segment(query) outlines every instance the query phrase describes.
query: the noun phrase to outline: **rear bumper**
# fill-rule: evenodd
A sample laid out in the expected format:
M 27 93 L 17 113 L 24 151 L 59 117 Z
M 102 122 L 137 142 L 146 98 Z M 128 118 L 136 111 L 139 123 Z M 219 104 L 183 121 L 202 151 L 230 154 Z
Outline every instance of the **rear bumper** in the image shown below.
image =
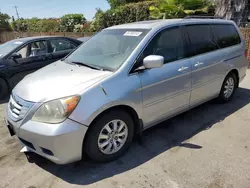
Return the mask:
M 14 131 L 19 140 L 22 145 L 27 147 L 29 150 L 38 154 L 58 164 L 65 164 L 76 161 L 81 160 L 82 156 L 82 148 L 84 137 L 88 128 L 87 127 L 72 120 L 68 119 L 61 123 L 57 124 L 51 124 L 36 122 L 30 120 L 19 126 L 19 124 L 14 122 L 8 117 L 6 117 L 6 122 L 11 124 Z

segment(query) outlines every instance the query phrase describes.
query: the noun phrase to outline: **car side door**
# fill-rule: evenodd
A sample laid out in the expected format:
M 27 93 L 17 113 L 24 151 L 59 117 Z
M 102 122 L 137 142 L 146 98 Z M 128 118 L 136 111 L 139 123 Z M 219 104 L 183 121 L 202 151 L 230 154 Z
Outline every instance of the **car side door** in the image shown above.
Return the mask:
M 189 41 L 189 54 L 192 66 L 192 90 L 190 100 L 190 107 L 195 106 L 208 100 L 214 97 L 220 92 L 222 76 L 224 71 L 225 71 L 225 67 L 223 62 L 224 58 L 224 54 L 220 51 L 219 47 L 215 41 L 212 32 L 211 28 L 209 24 L 198 24 L 200 25 L 194 24 L 196 25 L 186 25 L 185 29 L 187 33 Z
M 54 62 L 63 58 L 67 55 L 78 46 L 74 43 L 66 39 L 62 38 L 53 38 L 48 40 L 49 49 L 49 53 L 52 54 L 52 62 Z
M 48 55 L 47 41 L 45 40 L 36 40 L 38 41 L 34 41 L 30 42 L 23 46 L 15 52 L 13 52 L 21 56 L 18 58 L 11 58 L 11 55 L 8 59 L 10 62 L 11 60 L 10 65 L 8 69 L 10 80 L 13 86 L 13 87 L 25 76 L 39 69 L 48 64 L 49 64 L 50 60 L 47 55 Z
M 159 55 L 164 57 L 164 64 L 161 68 L 147 69 L 139 73 L 139 77 L 141 81 L 141 89 L 143 102 L 144 120 L 145 125 L 151 125 L 168 117 L 185 110 L 189 109 L 189 102 L 191 86 L 191 64 L 189 60 L 185 58 L 185 41 L 182 35 L 181 29 L 178 27 L 174 27 L 172 28 L 164 29 L 155 36 L 140 56 L 139 61 L 143 61 L 143 58 L 149 55 Z

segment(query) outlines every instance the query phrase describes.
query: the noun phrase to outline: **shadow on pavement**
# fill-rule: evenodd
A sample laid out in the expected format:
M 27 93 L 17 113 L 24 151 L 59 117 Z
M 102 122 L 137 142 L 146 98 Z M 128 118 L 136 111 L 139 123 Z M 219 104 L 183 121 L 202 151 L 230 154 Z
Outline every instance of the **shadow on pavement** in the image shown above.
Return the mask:
M 32 158 L 33 162 L 43 169 L 51 173 L 65 181 L 73 184 L 86 185 L 94 183 L 132 169 L 148 161 L 171 148 L 176 146 L 194 149 L 202 149 L 202 146 L 191 143 L 183 143 L 188 139 L 192 137 L 200 132 L 208 129 L 215 125 L 218 122 L 223 121 L 226 117 L 242 108 L 250 103 L 250 89 L 239 88 L 235 95 L 234 99 L 230 102 L 226 104 L 218 104 L 212 101 L 203 105 L 160 124 L 143 132 L 143 134 L 141 138 L 134 141 L 132 146 L 124 156 L 113 162 L 102 164 L 95 163 L 87 159 L 74 163 L 66 165 L 57 165 L 37 155 L 33 154 Z
M 9 100 L 9 98 L 5 98 L 7 99 L 0 99 L 0 105 L 8 102 Z

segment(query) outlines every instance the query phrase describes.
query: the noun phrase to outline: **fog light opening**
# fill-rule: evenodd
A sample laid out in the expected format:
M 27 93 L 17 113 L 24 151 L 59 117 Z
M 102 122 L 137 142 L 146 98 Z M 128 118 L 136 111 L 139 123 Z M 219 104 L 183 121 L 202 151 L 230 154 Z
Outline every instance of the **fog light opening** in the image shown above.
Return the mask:
M 48 155 L 53 156 L 54 156 L 53 152 L 45 148 L 43 148 L 41 147 L 42 152 Z

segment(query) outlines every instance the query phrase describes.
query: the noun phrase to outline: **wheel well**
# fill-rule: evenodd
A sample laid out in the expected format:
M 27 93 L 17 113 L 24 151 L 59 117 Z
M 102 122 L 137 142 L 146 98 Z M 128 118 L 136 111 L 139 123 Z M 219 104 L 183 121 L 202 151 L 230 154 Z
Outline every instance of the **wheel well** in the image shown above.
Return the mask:
M 115 110 L 122 110 L 126 112 L 132 117 L 134 124 L 135 128 L 134 132 L 134 136 L 136 135 L 140 135 L 143 129 L 142 121 L 139 117 L 137 113 L 132 107 L 125 105 L 119 105 L 107 109 L 101 113 L 96 117 L 95 118 L 89 126 L 89 128 L 84 138 L 83 142 L 82 157 L 84 154 L 84 147 L 85 141 L 88 135 L 91 125 L 99 118 L 109 112 Z
M 235 75 L 237 79 L 237 88 L 239 85 L 239 75 L 238 70 L 234 69 L 232 70 L 227 74 L 231 74 L 231 73 Z
M 142 124 L 137 113 L 132 107 L 125 105 L 119 105 L 117 106 L 116 106 L 109 108 L 102 112 L 96 117 L 95 118 L 89 126 L 90 128 L 92 124 L 94 124 L 95 121 L 102 116 L 111 111 L 116 110 L 122 110 L 126 112 L 132 117 L 135 127 L 134 126 L 135 130 L 134 133 L 139 135 L 142 130 Z M 88 133 L 89 132 L 85 133 L 88 134 Z
M 110 111 L 117 110 L 122 110 L 126 112 L 132 117 L 135 127 L 134 126 L 135 130 L 135 134 L 137 134 L 141 132 L 141 127 L 142 129 L 141 125 L 142 126 L 138 115 L 136 111 L 131 107 L 126 105 L 117 105 L 119 106 L 115 106 L 107 109 L 98 115 L 93 121 L 90 125 L 91 126 L 97 119 Z

